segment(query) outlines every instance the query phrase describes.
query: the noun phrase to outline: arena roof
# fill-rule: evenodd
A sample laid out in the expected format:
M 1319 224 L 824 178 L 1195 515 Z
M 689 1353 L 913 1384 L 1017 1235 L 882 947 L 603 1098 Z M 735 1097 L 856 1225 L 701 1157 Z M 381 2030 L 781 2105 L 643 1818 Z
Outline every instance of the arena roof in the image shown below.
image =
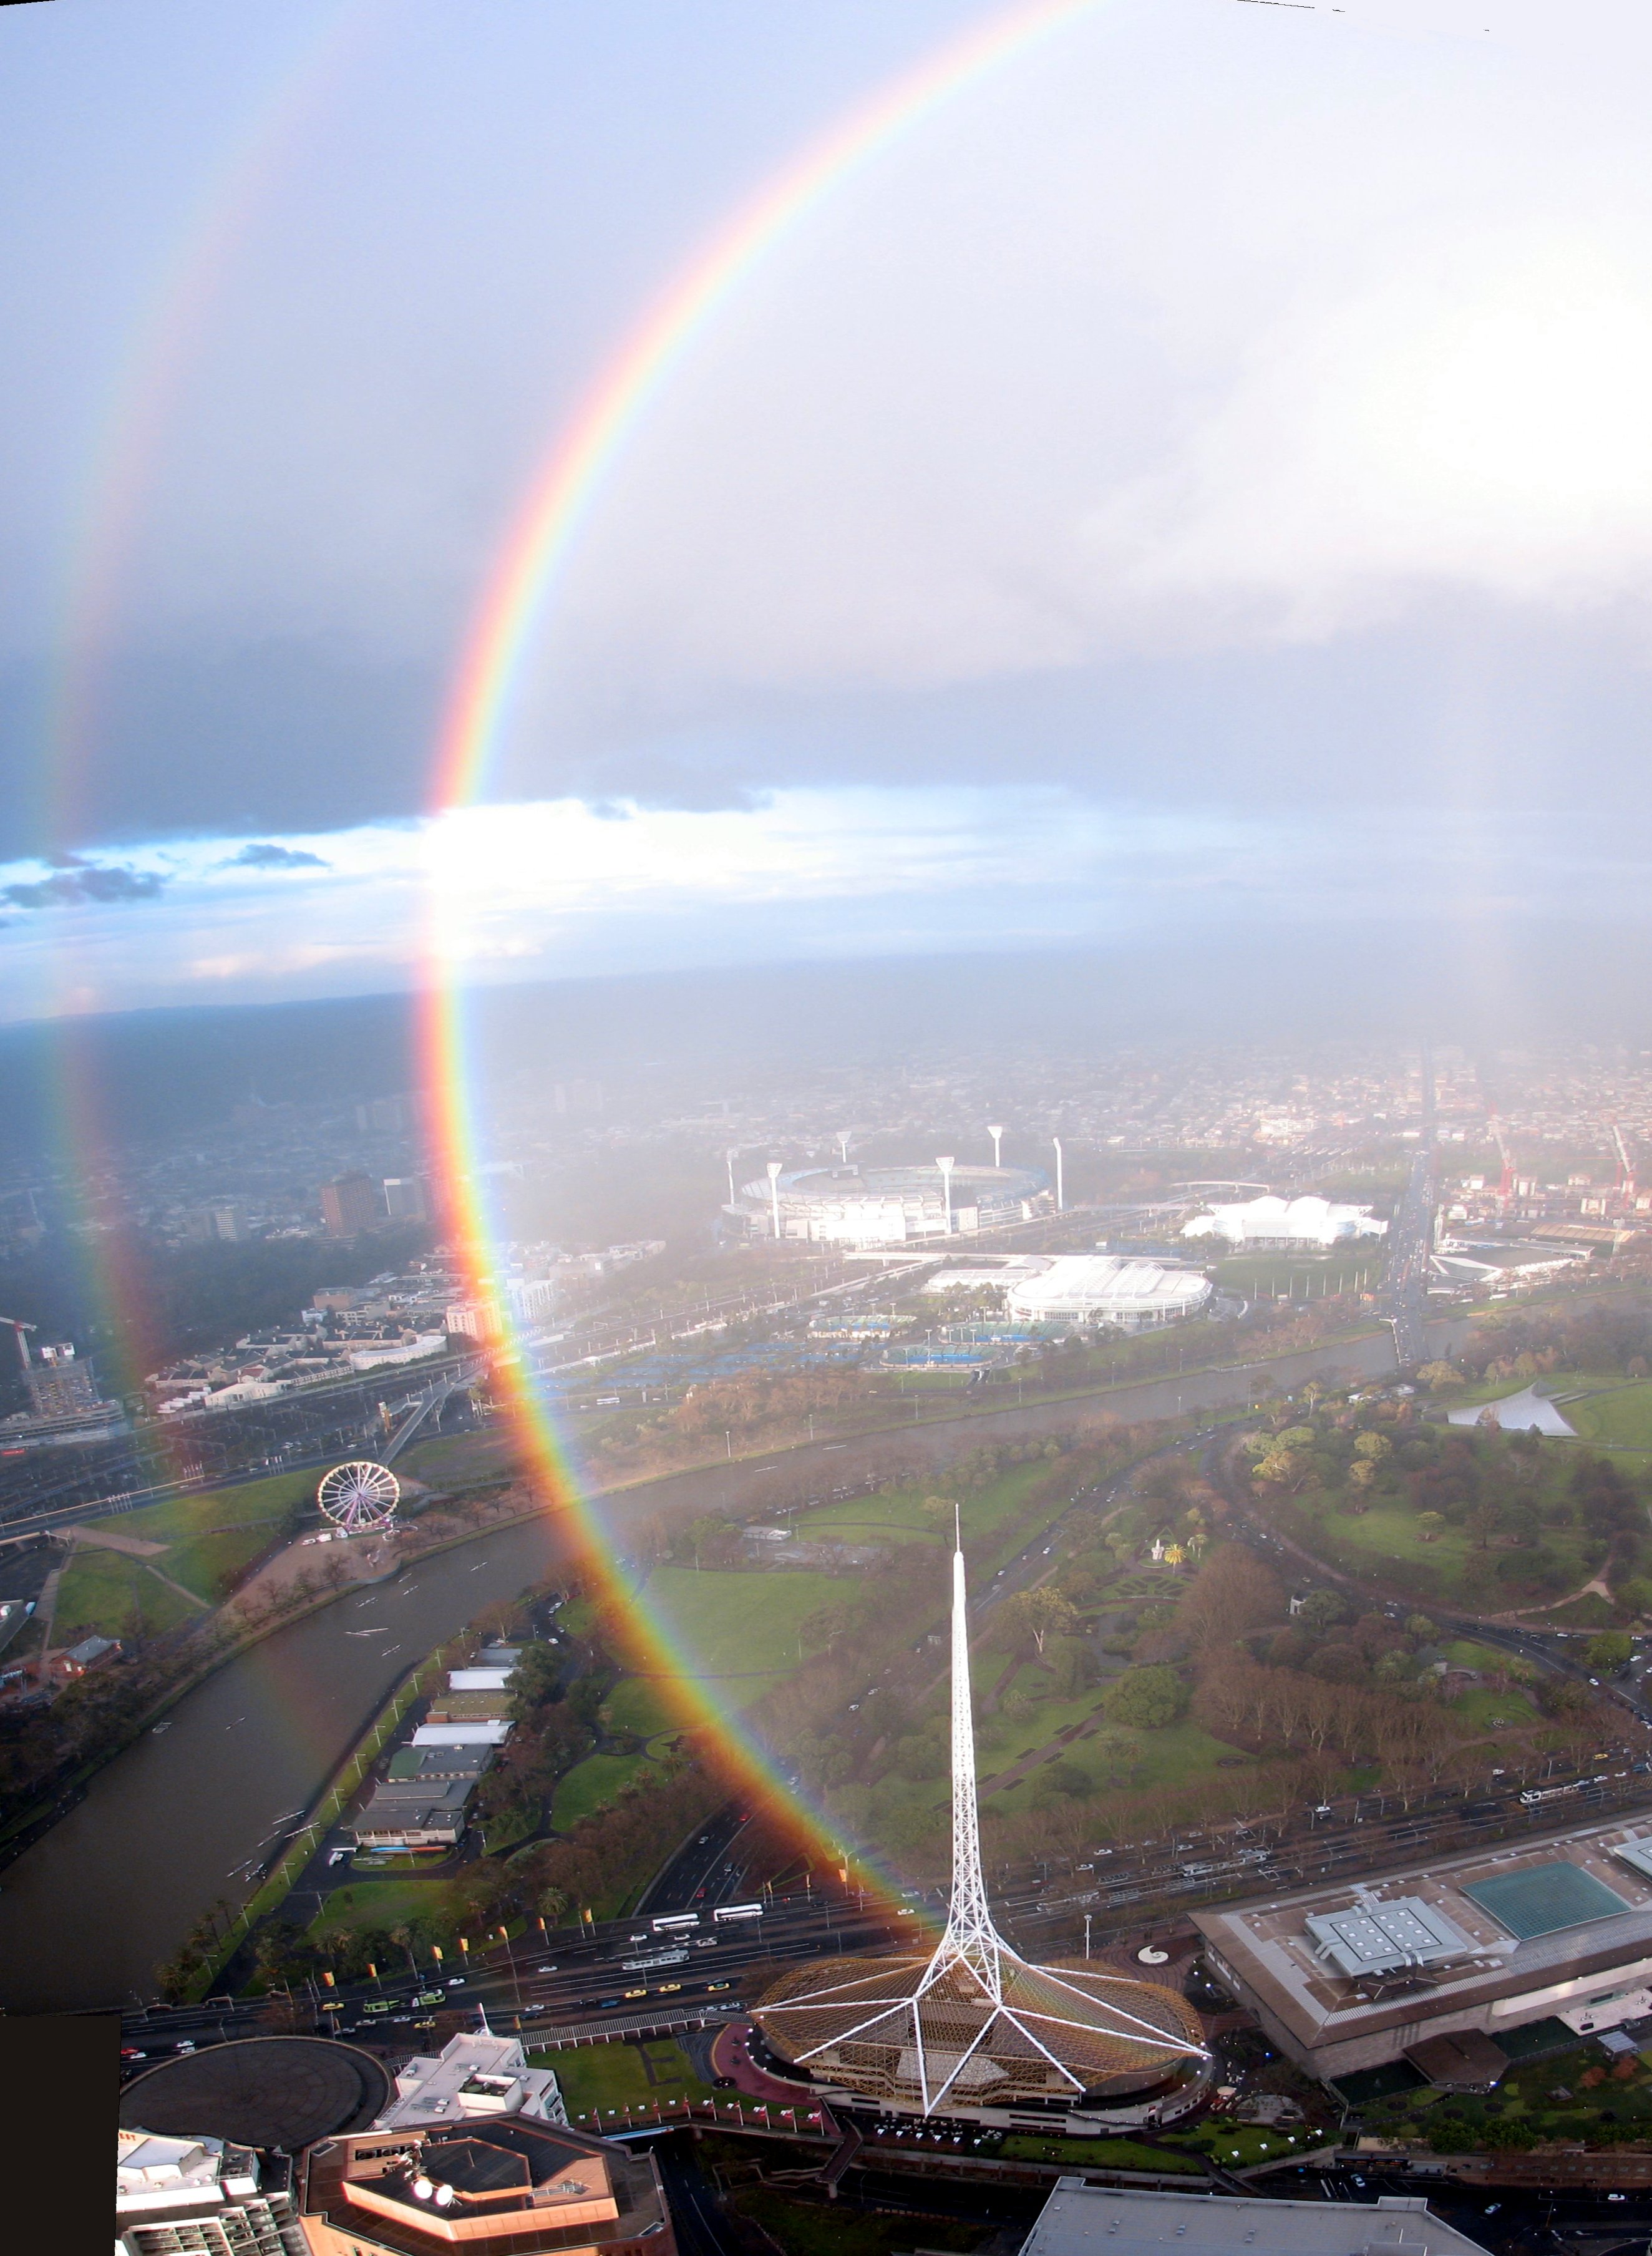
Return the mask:
M 1387 1223 L 1373 1218 L 1368 1208 L 1333 1203 L 1318 1195 L 1306 1195 L 1288 1201 L 1274 1194 L 1241 1203 L 1217 1205 L 1183 1223 L 1183 1235 L 1187 1237 L 1223 1237 L 1232 1246 L 1281 1245 L 1331 1246 L 1387 1234 Z
M 1012 1313 L 1031 1318 L 1111 1316 L 1119 1320 L 1140 1319 L 1154 1322 L 1191 1314 L 1209 1299 L 1213 1287 L 1202 1272 L 1190 1268 L 1172 1268 L 1153 1261 L 1113 1255 L 1063 1255 L 1051 1258 L 1041 1273 L 1013 1282 L 1006 1291 L 1006 1304 Z
M 1619 1914 L 1630 1907 L 1625 1899 L 1592 1874 L 1562 1858 L 1466 1884 L 1462 1891 L 1518 1938 L 1523 1941 Z

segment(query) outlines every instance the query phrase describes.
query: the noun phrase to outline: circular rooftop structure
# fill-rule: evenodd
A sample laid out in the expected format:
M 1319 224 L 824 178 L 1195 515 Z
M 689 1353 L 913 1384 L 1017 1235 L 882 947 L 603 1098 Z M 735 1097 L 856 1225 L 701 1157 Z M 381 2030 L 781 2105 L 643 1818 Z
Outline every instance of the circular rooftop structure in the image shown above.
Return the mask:
M 772 1188 L 766 1176 L 746 1182 L 724 1212 L 750 1237 L 866 1245 L 896 1244 L 964 1235 L 1033 1218 L 1051 1207 L 1048 1177 L 1040 1168 L 954 1164 L 948 1178 L 935 1163 L 864 1167 L 851 1161 L 780 1172 Z
M 1202 2025 L 1182 1997 L 1161 1985 L 1136 1981 L 1079 1960 L 1029 1964 L 1005 1950 L 1000 1959 L 1001 1998 L 992 1997 L 968 1965 L 956 1964 L 923 1988 L 928 1958 L 904 1955 L 827 1961 L 791 1969 L 773 1984 L 752 2013 L 771 2053 L 814 2081 L 855 2093 L 894 2111 L 960 2113 L 1011 2104 L 1113 2106 L 1167 2097 L 1203 2070 Z
M 294 2151 L 318 2140 L 368 2127 L 391 2101 L 392 2080 L 378 2061 L 364 2050 L 328 2039 L 301 2036 L 258 2036 L 208 2046 L 195 2053 L 173 2056 L 142 2072 L 122 2089 L 119 2126 L 173 2137 L 216 2137 L 237 2145 Z

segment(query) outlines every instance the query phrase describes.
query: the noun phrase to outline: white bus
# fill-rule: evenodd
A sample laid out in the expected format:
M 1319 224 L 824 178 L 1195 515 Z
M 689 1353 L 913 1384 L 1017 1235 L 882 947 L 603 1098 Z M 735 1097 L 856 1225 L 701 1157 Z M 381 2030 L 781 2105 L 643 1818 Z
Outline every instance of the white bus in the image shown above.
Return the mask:
M 697 1927 L 700 1922 L 700 1914 L 692 1912 L 658 1915 L 650 1921 L 652 1931 L 657 1935 L 669 1933 Z
M 758 1919 L 763 1915 L 765 1907 L 760 1901 L 716 1907 L 713 1913 L 714 1921 L 719 1921 Z

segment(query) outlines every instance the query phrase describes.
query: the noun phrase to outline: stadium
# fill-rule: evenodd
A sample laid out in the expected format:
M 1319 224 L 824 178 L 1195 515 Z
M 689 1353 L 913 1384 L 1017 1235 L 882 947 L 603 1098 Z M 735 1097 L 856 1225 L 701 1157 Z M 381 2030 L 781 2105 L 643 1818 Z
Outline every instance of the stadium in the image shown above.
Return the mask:
M 745 1183 L 723 1210 L 730 1227 L 750 1237 L 872 1246 L 895 1245 L 977 1232 L 1031 1219 L 1053 1209 L 1047 1175 L 1040 1169 L 959 1164 L 944 1172 L 937 1164 L 863 1167 L 853 1162 L 783 1171 Z

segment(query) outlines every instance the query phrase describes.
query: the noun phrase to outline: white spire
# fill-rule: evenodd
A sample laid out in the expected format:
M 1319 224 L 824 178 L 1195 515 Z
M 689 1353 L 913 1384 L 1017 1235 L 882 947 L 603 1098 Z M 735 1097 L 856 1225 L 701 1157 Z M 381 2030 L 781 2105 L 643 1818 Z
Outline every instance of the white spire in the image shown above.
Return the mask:
M 1003 1947 L 991 1921 L 981 1861 L 971 1681 L 965 1569 L 955 1505 L 951 1643 L 952 1894 L 948 1925 L 926 1980 L 927 1988 L 947 1967 L 964 1961 L 995 1999 L 1002 1994 L 998 1956 Z

